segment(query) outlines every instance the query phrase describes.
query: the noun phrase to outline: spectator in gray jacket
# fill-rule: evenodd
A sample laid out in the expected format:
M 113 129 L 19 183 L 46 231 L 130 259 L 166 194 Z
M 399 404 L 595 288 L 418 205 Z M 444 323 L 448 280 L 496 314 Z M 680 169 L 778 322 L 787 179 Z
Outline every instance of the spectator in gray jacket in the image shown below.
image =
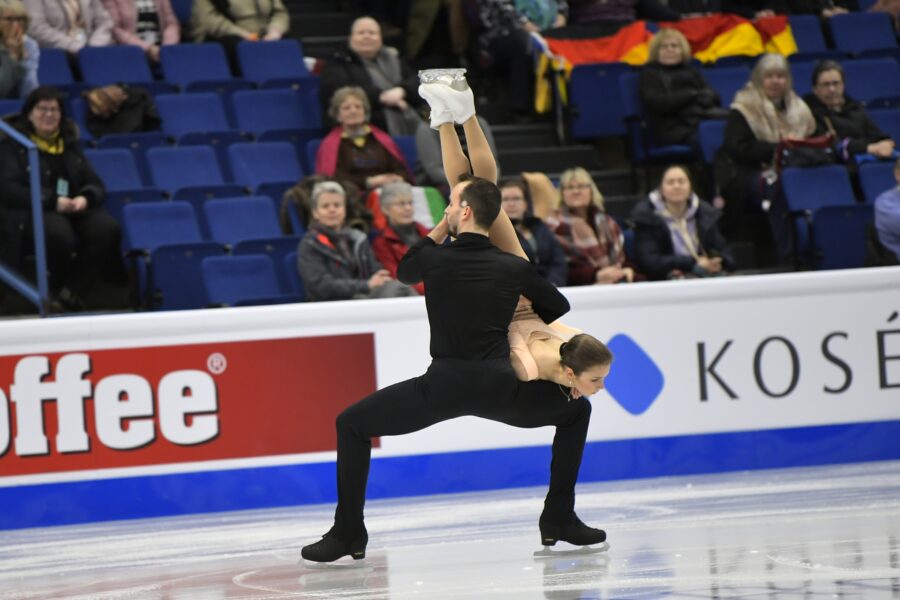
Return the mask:
M 313 221 L 299 246 L 298 255 L 298 267 L 309 300 L 314 301 L 393 297 L 418 295 L 413 289 L 393 279 L 390 274 L 377 260 L 365 234 L 346 225 L 346 194 L 342 186 L 335 182 L 326 181 L 318 184 L 313 188 L 310 202 Z

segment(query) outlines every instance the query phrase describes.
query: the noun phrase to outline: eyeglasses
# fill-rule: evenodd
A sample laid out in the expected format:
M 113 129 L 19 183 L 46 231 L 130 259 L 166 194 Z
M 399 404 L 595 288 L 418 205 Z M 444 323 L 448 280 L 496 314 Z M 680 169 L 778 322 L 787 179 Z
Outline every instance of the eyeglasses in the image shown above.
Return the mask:
M 39 106 L 34 108 L 34 111 L 45 115 L 60 114 L 61 110 L 57 107 L 41 107 Z
M 412 207 L 414 204 L 413 200 L 398 200 L 391 203 L 391 206 L 406 207 Z
M 15 22 L 19 22 L 23 23 L 27 22 L 27 16 L 0 16 L 0 20 Z
M 843 85 L 843 81 L 837 80 L 839 81 L 822 81 L 816 84 L 817 87 L 839 87 Z
M 590 184 L 586 183 L 578 183 L 574 184 L 570 184 L 563 186 L 563 190 L 579 190 L 590 189 Z

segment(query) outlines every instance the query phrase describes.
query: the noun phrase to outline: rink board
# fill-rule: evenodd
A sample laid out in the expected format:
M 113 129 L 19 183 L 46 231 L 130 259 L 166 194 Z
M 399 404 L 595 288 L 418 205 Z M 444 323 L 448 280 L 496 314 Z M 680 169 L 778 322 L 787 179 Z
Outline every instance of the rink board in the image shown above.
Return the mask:
M 368 392 L 422 373 L 429 363 L 427 321 L 422 298 L 6 322 L 0 324 L 0 519 L 1 529 L 334 501 L 334 416 Z M 594 410 L 580 479 L 588 481 L 893 459 L 900 456 L 900 269 L 894 268 L 564 290 L 574 309 L 563 321 L 606 340 L 616 355 L 607 389 L 591 398 Z M 553 429 L 522 430 L 467 417 L 409 435 L 375 440 L 369 498 L 430 494 L 537 485 L 547 482 Z

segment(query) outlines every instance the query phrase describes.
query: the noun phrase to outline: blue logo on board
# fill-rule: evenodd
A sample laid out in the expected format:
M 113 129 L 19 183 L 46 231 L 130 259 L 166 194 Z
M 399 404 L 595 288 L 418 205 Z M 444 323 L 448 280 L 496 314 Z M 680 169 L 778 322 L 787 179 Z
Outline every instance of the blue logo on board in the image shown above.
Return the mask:
M 662 372 L 650 356 L 631 338 L 624 334 L 618 334 L 606 343 L 614 355 L 613 367 L 605 382 L 606 390 L 621 407 L 632 415 L 639 415 L 645 412 L 658 397 L 664 386 L 664 377 Z

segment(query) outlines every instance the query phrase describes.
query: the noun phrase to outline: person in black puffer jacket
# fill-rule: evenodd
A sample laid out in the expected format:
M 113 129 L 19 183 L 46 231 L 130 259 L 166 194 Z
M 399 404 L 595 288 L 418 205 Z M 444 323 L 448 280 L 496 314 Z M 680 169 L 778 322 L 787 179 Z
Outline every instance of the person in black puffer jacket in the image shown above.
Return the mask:
M 105 195 L 103 183 L 87 161 L 79 146 L 77 126 L 65 116 L 60 94 L 56 89 L 43 85 L 34 90 L 27 98 L 20 113 L 7 118 L 7 122 L 38 146 L 44 228 L 51 293 L 66 310 L 77 310 L 83 307 L 83 300 L 98 276 L 111 261 L 120 257 L 120 225 L 102 206 Z M 20 268 L 24 248 L 33 246 L 31 220 L 31 197 L 27 150 L 22 146 L 4 135 L 0 142 L 0 238 L 4 241 L 3 258 L 16 268 Z
M 650 129 L 652 140 L 658 145 L 686 144 L 697 145 L 698 127 L 701 120 L 709 118 L 724 118 L 728 112 L 720 107 L 720 98 L 704 79 L 701 73 L 690 65 L 691 57 L 690 47 L 683 34 L 673 29 L 662 29 L 650 42 L 648 63 L 642 68 L 639 83 L 639 91 Z
M 703 277 L 716 276 L 735 269 L 735 262 L 717 225 L 720 214 L 718 210 L 700 199 L 693 193 L 687 169 L 682 166 L 670 166 L 664 173 L 658 189 L 651 192 L 648 197 L 637 204 L 632 211 L 632 219 L 635 225 L 635 257 L 638 269 L 650 279 L 659 280 L 689 277 Z

